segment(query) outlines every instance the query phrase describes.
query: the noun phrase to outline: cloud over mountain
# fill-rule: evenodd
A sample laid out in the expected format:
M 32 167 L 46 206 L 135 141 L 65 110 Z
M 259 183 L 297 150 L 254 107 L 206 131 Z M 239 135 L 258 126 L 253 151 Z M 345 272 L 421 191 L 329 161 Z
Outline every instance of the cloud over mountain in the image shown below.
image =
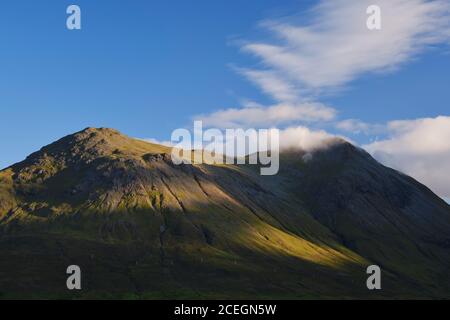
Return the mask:
M 364 146 L 376 159 L 385 164 L 400 170 L 414 177 L 420 181 L 426 184 L 435 192 L 443 197 L 450 198 L 450 176 L 446 173 L 450 172 L 450 117 L 446 116 L 441 116 L 434 118 L 426 118 L 414 120 L 393 121 L 388 124 L 388 128 L 390 135 L 387 139 L 369 144 Z
M 368 30 L 366 23 L 368 16 L 366 10 L 374 1 L 333 0 L 320 2 L 308 11 L 261 22 L 260 26 L 273 37 L 261 40 L 246 41 L 241 47 L 243 52 L 253 55 L 257 62 L 256 66 L 235 69 L 273 100 L 273 104 L 266 106 L 254 103 L 237 108 L 224 109 L 197 117 L 209 126 L 226 127 L 276 127 L 289 128 L 281 131 L 286 137 L 291 132 L 304 134 L 317 143 L 314 137 L 330 135 L 324 131 L 311 131 L 303 126 L 316 122 L 315 127 L 329 128 L 332 124 L 337 131 L 355 134 L 363 134 L 372 139 L 374 135 L 389 136 L 384 140 L 364 145 L 377 159 L 388 165 L 410 174 L 428 185 L 443 197 L 450 197 L 450 180 L 443 172 L 449 172 L 450 154 L 449 117 L 444 116 L 431 119 L 404 120 L 385 123 L 374 123 L 353 119 L 337 119 L 338 110 L 321 102 L 322 98 L 344 88 L 362 76 L 396 71 L 428 49 L 450 43 L 450 0 L 380 0 L 375 3 L 381 10 L 381 30 Z

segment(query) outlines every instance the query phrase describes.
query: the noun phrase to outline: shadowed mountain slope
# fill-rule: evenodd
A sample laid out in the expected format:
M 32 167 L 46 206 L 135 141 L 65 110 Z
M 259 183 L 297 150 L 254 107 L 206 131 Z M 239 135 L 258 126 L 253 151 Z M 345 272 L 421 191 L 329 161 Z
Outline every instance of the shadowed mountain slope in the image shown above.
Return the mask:
M 275 176 L 259 176 L 259 167 L 252 165 L 173 165 L 170 156 L 170 148 L 129 138 L 114 130 L 89 128 L 58 141 L 29 156 L 26 160 L 0 172 L 0 297 L 102 297 L 137 298 L 379 298 L 408 297 L 445 298 L 450 292 L 448 269 L 450 265 L 450 207 L 417 181 L 378 163 L 363 151 L 342 140 L 333 141 L 327 148 L 308 153 L 297 149 L 281 153 L 280 173 Z M 82 272 L 83 290 L 74 293 L 66 289 L 66 267 L 72 264 L 80 265 Z M 366 267 L 376 263 L 383 269 L 382 290 L 374 292 L 366 289 Z

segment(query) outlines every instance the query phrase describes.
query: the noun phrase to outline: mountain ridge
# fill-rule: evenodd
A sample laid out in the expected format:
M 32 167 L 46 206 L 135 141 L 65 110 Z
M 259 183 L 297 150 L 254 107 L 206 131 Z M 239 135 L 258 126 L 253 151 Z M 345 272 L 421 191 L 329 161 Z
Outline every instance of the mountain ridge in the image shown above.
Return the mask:
M 281 154 L 280 174 L 272 177 L 258 175 L 258 165 L 172 165 L 169 148 L 126 137 L 113 128 L 87 129 L 65 137 L 32 154 L 23 161 L 0 171 L 0 252 L 5 258 L 0 263 L 0 289 L 5 297 L 18 294 L 20 285 L 37 289 L 29 295 L 70 296 L 65 288 L 64 271 L 67 263 L 79 264 L 88 276 L 85 292 L 79 293 L 80 297 L 98 296 L 133 297 L 252 297 L 327 298 L 446 297 L 450 289 L 443 279 L 447 279 L 446 269 L 450 264 L 448 249 L 450 225 L 450 207 L 427 188 L 406 175 L 380 165 L 369 154 L 346 142 L 338 141 L 323 149 L 308 152 L 291 150 Z M 365 288 L 366 266 L 377 263 L 383 270 L 383 290 L 374 293 Z M 29 256 L 38 258 L 31 263 L 24 263 Z M 6 276 L 12 269 L 14 281 Z M 111 285 L 109 279 L 114 279 L 117 285 Z

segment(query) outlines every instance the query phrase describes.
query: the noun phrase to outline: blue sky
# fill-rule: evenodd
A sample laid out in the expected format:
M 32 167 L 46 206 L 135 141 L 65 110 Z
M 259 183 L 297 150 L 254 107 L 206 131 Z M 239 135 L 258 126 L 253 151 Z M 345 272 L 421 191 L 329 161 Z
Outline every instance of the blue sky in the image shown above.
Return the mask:
M 299 49 L 296 45 L 277 36 L 267 22 L 280 26 L 304 27 L 315 36 L 323 38 L 335 36 L 331 31 L 317 31 L 322 23 L 320 17 L 337 24 L 344 23 L 326 10 L 337 11 L 326 1 L 261 0 L 145 1 L 92 0 L 56 1 L 16 0 L 3 4 L 0 13 L 0 113 L 1 119 L 0 168 L 8 166 L 56 139 L 89 126 L 115 128 L 133 137 L 168 140 L 173 129 L 191 125 L 191 120 L 198 115 L 222 118 L 218 110 L 245 108 L 250 103 L 263 109 L 290 102 L 299 110 L 304 103 L 319 103 L 333 110 L 334 116 L 306 121 L 287 121 L 274 118 L 274 122 L 264 124 L 284 127 L 297 125 L 346 136 L 361 145 L 365 145 L 389 165 L 398 167 L 433 186 L 434 180 L 407 166 L 404 157 L 413 154 L 421 166 L 430 164 L 420 157 L 422 150 L 407 150 L 400 155 L 388 152 L 394 148 L 390 143 L 414 135 L 417 129 L 435 126 L 425 120 L 449 115 L 450 91 L 450 59 L 447 34 L 441 34 L 442 25 L 437 24 L 427 34 L 439 34 L 437 40 L 428 41 L 421 35 L 408 32 L 413 19 L 426 23 L 440 20 L 428 13 L 390 19 L 389 15 L 398 9 L 384 0 L 378 2 L 385 3 L 386 21 L 406 21 L 394 32 L 387 29 L 386 44 L 379 39 L 381 49 L 397 43 L 396 36 L 409 37 L 413 46 L 405 45 L 407 52 L 379 52 L 388 61 L 368 68 L 337 70 L 318 79 L 314 73 L 318 62 L 312 57 L 306 60 L 307 66 L 299 64 L 300 76 L 284 76 L 285 67 L 274 54 L 265 52 L 258 44 L 277 46 L 300 58 L 306 52 L 334 50 L 329 41 L 316 46 L 312 42 Z M 275 93 L 266 91 L 257 80 L 244 73 L 249 70 L 269 72 L 296 92 L 295 97 L 287 101 Z M 71 4 L 80 5 L 82 12 L 82 30 L 69 31 L 66 27 L 66 7 Z M 418 121 L 412 130 L 400 132 L 391 121 Z M 435 188 L 443 196 L 450 195 L 450 181 L 438 181 Z M 333 1 L 347 10 L 357 10 L 346 0 Z M 364 55 L 350 53 L 348 59 L 355 59 L 355 64 L 364 62 Z M 446 0 L 430 10 L 440 12 L 450 3 Z M 423 0 L 412 0 L 410 5 L 420 8 L 427 4 Z M 432 159 L 449 154 L 445 145 Z M 367 18 L 363 10 L 359 16 L 345 18 L 356 21 Z M 338 124 L 349 119 L 355 120 L 351 127 Z M 360 122 L 367 133 L 352 128 Z M 323 68 L 338 66 L 332 59 Z M 368 59 L 379 59 L 372 49 Z M 381 140 L 383 144 L 371 145 L 375 140 Z M 446 118 L 439 123 L 446 129 Z M 402 58 L 386 57 L 391 54 Z M 330 84 L 327 77 L 335 81 Z

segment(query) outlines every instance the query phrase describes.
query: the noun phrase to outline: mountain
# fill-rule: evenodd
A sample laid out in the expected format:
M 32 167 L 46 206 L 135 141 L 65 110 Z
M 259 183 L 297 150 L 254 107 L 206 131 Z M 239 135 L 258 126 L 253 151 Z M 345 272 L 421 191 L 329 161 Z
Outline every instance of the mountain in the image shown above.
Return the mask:
M 331 140 L 326 147 L 314 151 L 286 150 L 280 154 L 280 173 L 274 176 L 261 176 L 256 165 L 173 165 L 169 148 L 126 137 L 116 130 L 88 128 L 57 141 L 30 155 L 27 159 L 0 172 L 0 298 L 290 298 L 447 298 L 450 293 L 450 206 L 417 181 L 399 172 L 383 166 L 364 151 L 340 139 Z M 68 265 L 79 265 L 82 271 L 82 291 L 69 291 L 66 287 Z M 366 268 L 373 263 L 382 268 L 382 290 L 368 290 Z

